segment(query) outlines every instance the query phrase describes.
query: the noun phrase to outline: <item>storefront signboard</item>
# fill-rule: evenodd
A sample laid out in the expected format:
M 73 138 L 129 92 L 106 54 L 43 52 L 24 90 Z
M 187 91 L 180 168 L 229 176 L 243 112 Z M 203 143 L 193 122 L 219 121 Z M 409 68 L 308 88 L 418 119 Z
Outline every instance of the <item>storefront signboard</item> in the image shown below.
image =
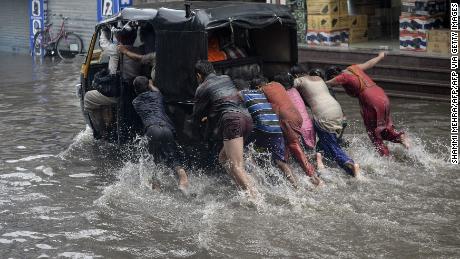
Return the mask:
M 115 14 L 121 10 L 127 7 L 132 6 L 133 2 L 133 0 L 97 0 L 97 21 L 101 21 Z
M 33 42 L 34 44 L 34 37 L 36 33 L 44 29 L 44 27 L 47 17 L 47 0 L 29 0 L 29 12 L 30 22 L 29 31 L 30 47 L 34 55 L 40 55 L 44 54 L 42 49 L 34 51 Z

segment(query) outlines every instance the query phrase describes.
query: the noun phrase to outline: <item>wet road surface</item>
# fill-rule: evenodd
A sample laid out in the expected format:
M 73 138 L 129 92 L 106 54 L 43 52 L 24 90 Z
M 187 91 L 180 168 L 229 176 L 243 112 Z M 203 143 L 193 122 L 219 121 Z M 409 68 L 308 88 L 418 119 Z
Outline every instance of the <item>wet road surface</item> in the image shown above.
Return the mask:
M 49 62 L 34 64 L 29 56 L 17 56 L 1 53 L 3 77 L 1 85 L 0 105 L 0 258 L 205 258 L 210 257 L 233 258 L 287 257 L 302 258 L 458 258 L 460 254 L 460 190 L 459 169 L 448 164 L 449 104 L 392 98 L 392 112 L 396 127 L 408 131 L 413 147 L 409 152 L 397 145 L 389 144 L 393 158 L 381 158 L 373 151 L 360 118 L 357 100 L 340 94 L 339 99 L 350 122 L 346 137 L 352 143 L 346 151 L 362 166 L 364 178 L 360 182 L 352 179 L 333 166 L 321 172 L 327 186 L 315 190 L 296 167 L 301 183 L 300 191 L 295 191 L 280 178 L 278 171 L 270 166 L 249 166 L 249 170 L 255 179 L 262 196 L 256 204 L 248 203 L 233 187 L 226 176 L 209 175 L 195 168 L 191 174 L 191 191 L 196 197 L 187 197 L 175 190 L 176 181 L 171 171 L 153 163 L 146 156 L 131 162 L 121 161 L 119 150 L 114 146 L 95 141 L 84 125 L 74 87 L 79 81 L 79 60 L 71 63 Z M 148 179 L 154 174 L 163 182 L 162 191 L 153 191 L 148 188 Z

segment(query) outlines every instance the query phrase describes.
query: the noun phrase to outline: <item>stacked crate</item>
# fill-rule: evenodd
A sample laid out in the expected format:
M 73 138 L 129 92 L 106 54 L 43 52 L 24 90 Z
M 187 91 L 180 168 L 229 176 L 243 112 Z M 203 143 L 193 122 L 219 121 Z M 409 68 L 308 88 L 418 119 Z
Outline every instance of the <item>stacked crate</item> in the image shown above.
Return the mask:
M 436 30 L 432 30 L 428 31 L 428 37 L 427 52 L 432 54 L 441 55 L 447 56 L 451 54 L 450 45 L 450 30 L 446 29 L 434 29 Z
M 307 1 L 307 44 L 315 46 L 348 46 L 349 36 L 349 21 L 347 4 L 347 0 L 316 0 L 314 1 Z
M 350 33 L 349 44 L 353 43 L 364 42 L 368 41 L 368 16 L 366 15 L 353 15 L 349 16 L 349 23 Z
M 428 39 L 428 34 L 430 30 L 442 28 L 443 21 L 446 10 L 446 0 L 402 0 L 402 11 L 399 22 L 400 38 L 400 50 L 419 51 L 427 51 Z

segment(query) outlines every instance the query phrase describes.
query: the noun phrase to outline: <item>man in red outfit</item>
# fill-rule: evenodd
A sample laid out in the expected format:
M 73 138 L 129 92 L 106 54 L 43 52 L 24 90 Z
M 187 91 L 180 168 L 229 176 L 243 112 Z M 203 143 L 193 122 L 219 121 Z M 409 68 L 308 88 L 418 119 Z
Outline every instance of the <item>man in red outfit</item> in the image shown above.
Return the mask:
M 361 106 L 361 113 L 368 135 L 381 156 L 389 156 L 389 152 L 388 148 L 383 141 L 384 140 L 402 144 L 409 149 L 409 145 L 405 136 L 404 132 L 399 132 L 395 130 L 390 114 L 390 103 L 388 98 L 383 89 L 378 86 L 364 71 L 373 67 L 385 57 L 385 52 L 380 52 L 378 56 L 362 64 L 358 64 L 350 66 L 345 70 L 341 71 L 335 68 L 331 68 L 326 71 L 326 76 L 328 80 L 326 83 L 329 86 L 333 86 L 342 85 L 348 95 L 358 98 Z
M 288 150 L 292 153 L 299 163 L 302 168 L 309 177 L 310 175 L 311 182 L 316 185 L 322 184 L 321 179 L 316 175 L 314 167 L 310 164 L 301 147 L 300 140 L 300 131 L 303 121 L 301 116 L 291 101 L 284 87 L 279 82 L 269 82 L 264 78 L 256 78 L 253 82 L 253 87 L 256 87 L 265 94 L 268 100 L 272 105 L 274 111 L 279 117 L 281 126 Z

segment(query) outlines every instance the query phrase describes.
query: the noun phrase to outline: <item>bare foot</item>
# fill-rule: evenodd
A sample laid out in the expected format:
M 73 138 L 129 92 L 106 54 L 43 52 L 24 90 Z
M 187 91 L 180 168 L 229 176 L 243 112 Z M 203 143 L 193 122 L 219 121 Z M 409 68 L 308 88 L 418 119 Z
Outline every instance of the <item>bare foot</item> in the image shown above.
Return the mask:
M 355 163 L 356 164 L 353 164 L 352 168 L 352 172 L 354 177 L 359 178 L 361 170 L 360 169 L 359 164 Z
M 258 196 L 258 192 L 253 185 L 249 186 L 246 186 L 245 192 L 248 196 L 249 200 L 254 201 L 256 200 L 259 195 Z
M 298 189 L 298 181 L 296 177 L 292 174 L 290 175 L 288 175 L 287 178 L 289 182 L 290 182 L 294 189 Z
M 324 183 L 317 175 L 313 175 L 315 176 L 310 177 L 310 182 L 311 180 L 312 184 L 318 187 L 323 186 L 324 184 Z
M 316 153 L 316 157 L 318 170 L 320 170 L 325 168 L 324 164 L 322 160 L 322 156 L 321 153 Z
M 405 134 L 402 134 L 401 137 L 401 144 L 407 149 L 411 148 L 410 147 L 410 143 L 408 139 Z
M 178 186 L 179 190 L 180 190 L 185 193 L 188 191 L 189 185 L 188 177 L 184 169 L 182 168 L 180 168 L 176 170 L 177 176 L 178 174 L 179 182 Z

